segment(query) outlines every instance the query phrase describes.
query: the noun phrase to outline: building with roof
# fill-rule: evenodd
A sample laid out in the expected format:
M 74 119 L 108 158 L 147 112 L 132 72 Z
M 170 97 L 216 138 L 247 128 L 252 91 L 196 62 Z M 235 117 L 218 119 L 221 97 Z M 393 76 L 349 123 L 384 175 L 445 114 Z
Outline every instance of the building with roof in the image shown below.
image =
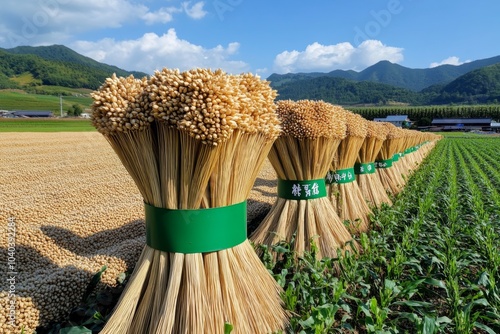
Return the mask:
M 491 130 L 496 132 L 500 132 L 500 122 L 493 122 L 492 120 L 491 126 Z
M 53 117 L 53 115 L 52 111 L 42 110 L 14 110 L 11 114 L 15 116 L 16 117 Z
M 407 115 L 389 115 L 384 118 L 374 118 L 375 123 L 376 122 L 388 122 L 393 124 L 398 127 L 409 127 L 411 126 L 411 122 Z
M 443 118 L 441 119 L 433 119 L 432 124 L 433 130 L 440 131 L 469 131 L 474 130 L 491 131 L 492 127 L 492 118 Z

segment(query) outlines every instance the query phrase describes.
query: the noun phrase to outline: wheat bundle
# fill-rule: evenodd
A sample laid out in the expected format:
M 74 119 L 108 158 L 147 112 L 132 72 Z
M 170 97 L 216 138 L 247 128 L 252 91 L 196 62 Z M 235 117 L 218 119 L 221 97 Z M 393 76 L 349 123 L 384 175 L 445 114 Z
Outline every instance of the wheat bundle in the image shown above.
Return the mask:
M 352 241 L 352 236 L 338 216 L 326 194 L 325 176 L 332 162 L 339 144 L 346 134 L 345 115 L 340 108 L 321 101 L 302 100 L 295 102 L 288 100 L 277 102 L 277 111 L 282 127 L 282 133 L 273 145 L 268 157 L 278 176 L 278 196 L 269 213 L 251 236 L 251 240 L 257 244 L 273 245 L 282 240 L 290 242 L 294 238 L 294 249 L 298 256 L 311 249 L 311 240 L 317 237 L 317 257 L 336 257 L 338 249 L 343 249 L 348 242 Z
M 379 207 L 384 203 L 391 205 L 392 202 L 385 191 L 380 180 L 376 174 L 375 162 L 389 131 L 388 128 L 376 122 L 370 121 L 367 127 L 367 135 L 360 149 L 358 156 L 356 169 L 358 169 L 357 182 L 365 200 L 369 206 L 375 207 Z
M 401 140 L 400 146 L 398 149 L 398 153 L 394 155 L 399 157 L 396 165 L 395 166 L 404 179 L 407 179 L 411 171 L 411 162 L 409 161 L 410 147 L 411 147 L 409 134 L 407 130 L 404 130 L 404 135 Z
M 381 122 L 380 124 L 388 129 L 389 129 L 386 139 L 383 143 L 375 162 L 376 174 L 380 180 L 384 190 L 388 193 L 394 195 L 399 191 L 397 182 L 396 183 L 392 174 L 393 157 L 396 152 L 397 148 L 397 143 L 396 139 L 399 135 L 399 130 L 394 124 L 387 122 Z
M 416 143 L 415 148 L 416 158 L 417 164 L 420 164 L 425 157 L 425 149 L 422 148 L 425 146 L 426 140 L 425 134 L 421 133 L 422 132 L 415 131 L 416 140 L 415 141 Z
M 405 178 L 408 178 L 417 167 L 421 159 L 420 154 L 416 154 L 418 147 L 419 136 L 417 131 L 409 130 L 405 130 L 404 142 L 402 152 L 401 164 L 402 171 L 401 171 Z
M 279 125 L 273 101 L 276 96 L 267 83 L 251 75 L 230 76 L 221 71 L 198 69 L 184 72 L 166 69 L 154 73 L 139 99 L 154 118 L 156 142 L 151 146 L 156 153 L 159 195 L 154 201 L 145 200 L 147 244 L 126 288 L 102 333 L 219 333 L 223 331 L 225 322 L 233 323 L 235 333 L 266 333 L 284 329 L 287 321 L 280 296 L 280 288 L 260 261 L 246 237 L 246 200 L 258 171 L 279 131 Z
M 436 143 L 441 137 L 437 135 L 430 133 L 419 132 L 420 137 L 420 141 L 419 150 L 421 156 L 421 160 L 425 159 L 435 145 Z
M 110 78 L 107 78 L 103 85 L 96 91 L 91 94 L 94 101 L 92 107 L 92 122 L 98 131 L 102 133 L 118 156 L 137 186 L 145 202 L 155 205 L 161 205 L 161 197 L 160 180 L 157 167 L 158 163 L 155 148 L 155 140 L 152 129 L 153 118 L 141 100 L 142 91 L 146 85 L 146 79 L 138 80 L 130 76 L 125 78 L 114 75 Z M 122 306 L 118 307 L 110 322 L 113 323 L 113 319 L 122 319 L 125 326 L 117 329 L 116 333 L 127 333 L 136 307 L 137 302 L 141 295 L 144 281 L 148 274 L 149 265 L 153 259 L 154 254 L 152 250 L 145 248 L 142 253 L 130 281 L 122 295 Z
M 161 196 L 159 185 L 159 175 L 156 167 L 157 161 L 154 145 L 153 127 L 152 123 L 154 119 L 148 110 L 144 109 L 144 102 L 140 100 L 142 92 L 147 83 L 147 78 L 135 79 L 132 75 L 126 78 L 114 76 L 107 78 L 99 90 L 92 93 L 93 102 L 92 109 L 92 124 L 107 140 L 137 185 L 141 194 L 146 201 L 159 205 Z
M 368 127 L 367 121 L 361 116 L 348 111 L 344 111 L 346 118 L 346 136 L 341 142 L 336 153 L 336 157 L 332 163 L 331 169 L 327 175 L 327 183 L 329 187 L 330 197 L 336 208 L 338 214 L 342 220 L 349 221 L 349 227 L 352 232 L 367 232 L 369 225 L 369 214 L 371 211 L 366 202 L 356 181 L 355 172 L 355 165 L 358 155 L 367 135 Z
M 403 160 L 405 148 L 405 146 L 407 139 L 407 131 L 403 129 L 399 129 L 399 134 L 394 140 L 396 144 L 396 152 L 393 156 L 393 165 L 390 171 L 393 175 L 396 182 L 399 186 L 397 192 L 401 191 L 404 187 L 406 183 L 407 170 L 407 165 L 405 160 Z

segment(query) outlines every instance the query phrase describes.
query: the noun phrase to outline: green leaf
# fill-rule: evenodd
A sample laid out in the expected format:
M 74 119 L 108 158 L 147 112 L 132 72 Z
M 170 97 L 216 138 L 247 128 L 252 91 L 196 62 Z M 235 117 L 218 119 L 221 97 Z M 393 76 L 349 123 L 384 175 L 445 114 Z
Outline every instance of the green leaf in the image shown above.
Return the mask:
M 431 278 L 426 278 L 424 282 L 427 284 L 440 288 L 447 290 L 447 289 L 446 285 L 444 281 Z
M 64 328 L 59 331 L 59 334 L 92 334 L 92 331 L 89 329 L 83 326 L 71 326 L 73 327 L 68 327 Z
M 372 313 L 376 314 L 378 309 L 378 304 L 376 298 L 371 298 L 370 303 L 370 309 Z
M 224 325 L 224 334 L 230 334 L 232 331 L 234 327 L 233 326 L 233 325 L 227 322 Z
M 497 334 L 494 330 L 487 326 L 483 324 L 476 322 L 474 322 L 474 325 L 475 327 L 483 330 L 490 334 Z
M 436 321 L 438 324 L 445 323 L 449 324 L 453 322 L 452 321 L 449 317 L 445 316 L 441 316 L 443 317 L 438 317 Z
M 384 287 L 391 290 L 394 290 L 395 286 L 396 288 L 396 283 L 394 281 L 387 279 L 385 279 L 384 282 Z
M 431 307 L 434 305 L 432 304 L 427 302 L 415 301 L 399 301 L 392 304 L 398 305 L 402 305 L 412 307 Z
M 84 301 L 88 300 L 87 299 L 100 281 L 102 276 L 102 275 L 107 268 L 107 267 L 105 264 L 93 277 L 89 283 L 83 296 L 82 300 Z
M 289 252 L 289 249 L 286 248 L 282 246 L 277 245 L 274 247 L 274 251 L 278 253 L 284 253 L 282 254 Z
M 304 328 L 313 328 L 315 322 L 312 316 L 311 316 L 305 320 L 299 320 L 298 323 Z
M 367 308 L 367 304 L 363 304 L 358 306 L 358 315 L 361 310 L 365 315 L 367 318 L 371 318 L 372 316 L 368 307 Z
M 435 319 L 427 316 L 425 316 L 423 325 L 422 334 L 434 334 L 436 329 L 435 323 L 436 323 Z
M 472 302 L 473 305 L 490 306 L 490 305 L 486 299 L 485 298 L 482 298 L 478 299 Z
M 399 312 L 398 314 L 398 318 L 402 318 L 407 319 L 415 323 L 419 323 L 420 321 L 420 319 L 417 314 L 413 313 L 403 312 Z

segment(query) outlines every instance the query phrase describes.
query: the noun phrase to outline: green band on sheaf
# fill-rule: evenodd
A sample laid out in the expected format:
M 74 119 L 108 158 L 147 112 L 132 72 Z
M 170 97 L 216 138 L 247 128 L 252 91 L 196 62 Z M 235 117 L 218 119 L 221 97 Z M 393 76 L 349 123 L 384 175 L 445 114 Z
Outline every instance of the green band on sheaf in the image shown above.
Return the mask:
M 332 184 L 336 183 L 339 184 L 343 184 L 353 182 L 355 181 L 355 169 L 353 168 L 346 168 L 348 169 L 343 169 L 335 171 L 336 172 L 330 171 L 328 172 L 325 181 L 328 184 Z
M 407 148 L 404 153 L 407 154 L 408 154 L 412 153 L 416 151 L 416 148 L 414 147 L 409 147 L 411 148 Z
M 393 159 L 388 159 L 386 160 L 379 160 L 375 161 L 375 167 L 378 168 L 388 168 L 392 167 L 393 163 Z
M 325 180 L 324 179 L 306 180 L 286 180 L 278 179 L 278 197 L 286 199 L 299 200 L 306 200 L 319 198 L 327 196 Z
M 373 162 L 369 162 L 371 163 L 356 163 L 354 167 L 355 173 L 356 174 L 360 175 L 363 174 L 370 174 L 375 173 L 376 169 L 375 168 L 375 163 Z
M 185 210 L 168 209 L 155 207 L 145 203 L 146 237 L 146 244 L 152 248 L 166 252 L 187 254 L 211 252 L 231 248 L 240 244 L 247 239 L 247 201 L 228 206 L 213 208 Z
M 400 153 L 395 153 L 393 156 L 392 160 L 394 161 L 392 162 L 396 162 L 399 161 L 400 155 Z

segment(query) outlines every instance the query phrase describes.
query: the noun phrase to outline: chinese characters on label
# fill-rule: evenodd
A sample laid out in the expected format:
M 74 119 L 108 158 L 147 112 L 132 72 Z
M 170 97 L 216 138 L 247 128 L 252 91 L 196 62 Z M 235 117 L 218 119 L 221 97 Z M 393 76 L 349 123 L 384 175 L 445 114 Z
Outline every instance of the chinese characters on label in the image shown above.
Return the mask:
M 352 169 L 348 169 L 344 170 L 340 170 L 335 172 L 331 171 L 328 172 L 326 176 L 326 180 L 329 184 L 336 183 L 347 183 L 351 182 L 355 180 L 354 170 Z
M 332 171 L 328 171 L 326 176 L 326 180 L 328 184 L 332 184 L 334 180 L 334 174 L 336 174 Z
M 350 171 L 344 171 L 340 172 L 336 172 L 334 176 L 336 182 L 340 183 L 341 182 L 345 182 L 354 180 L 354 174 Z
M 305 198 L 313 196 L 319 195 L 319 187 L 318 183 L 314 182 L 312 183 L 299 185 L 301 184 L 293 184 L 292 189 L 292 194 L 293 196 L 298 198 L 305 197 Z M 304 192 L 302 196 L 302 191 Z
M 359 170 L 360 174 L 369 173 L 373 170 L 373 166 L 372 164 L 369 164 L 365 165 L 360 165 Z

